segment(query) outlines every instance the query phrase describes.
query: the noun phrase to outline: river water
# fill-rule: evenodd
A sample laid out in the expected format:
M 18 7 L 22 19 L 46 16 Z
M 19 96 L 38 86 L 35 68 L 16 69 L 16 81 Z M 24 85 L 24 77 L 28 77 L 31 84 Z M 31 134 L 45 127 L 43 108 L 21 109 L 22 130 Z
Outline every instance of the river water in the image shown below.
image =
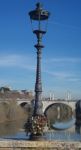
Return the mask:
M 64 123 L 62 122 L 57 122 L 53 124 L 51 129 L 44 133 L 44 135 L 43 135 L 46 140 L 54 140 L 69 141 L 81 141 L 81 136 L 80 131 L 79 129 L 75 127 L 75 118 L 71 118 L 73 119 L 69 121 Z M 27 135 L 26 134 L 23 128 L 25 122 L 22 120 L 17 120 L 19 121 L 7 122 L 3 123 L 5 124 L 1 123 L 0 124 L 0 140 L 7 139 L 24 140 L 29 140 L 29 136 Z

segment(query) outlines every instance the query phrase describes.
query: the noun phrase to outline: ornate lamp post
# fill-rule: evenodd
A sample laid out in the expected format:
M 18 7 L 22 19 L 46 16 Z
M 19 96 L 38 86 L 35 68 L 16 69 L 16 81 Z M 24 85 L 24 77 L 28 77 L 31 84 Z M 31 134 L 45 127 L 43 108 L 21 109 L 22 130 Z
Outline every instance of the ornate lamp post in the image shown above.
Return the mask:
M 32 11 L 29 12 L 29 14 L 31 22 L 34 21 L 38 22 L 38 26 L 36 30 L 33 30 L 33 33 L 36 34 L 37 38 L 37 45 L 36 43 L 35 47 L 37 50 L 37 64 L 36 77 L 35 92 L 35 101 L 34 112 L 34 116 L 38 115 L 42 115 L 42 104 L 41 99 L 42 89 L 41 74 L 41 58 L 42 48 L 44 48 L 44 47 L 41 42 L 42 38 L 42 37 L 46 32 L 46 30 L 42 30 L 41 22 L 44 21 L 44 23 L 47 19 L 48 21 L 49 16 L 49 12 L 45 10 L 43 10 L 41 3 L 37 3 L 36 5 L 36 9 Z
M 46 33 L 46 29 L 41 29 L 44 27 L 42 23 L 47 23 L 47 21 L 49 17 L 50 13 L 42 8 L 42 7 L 41 3 L 37 3 L 36 5 L 36 9 L 32 11 L 29 12 L 30 19 L 33 26 L 33 22 L 35 23 L 35 27 L 37 24 L 37 28 L 34 30 L 33 28 L 33 33 L 36 35 L 37 39 L 37 45 L 36 43 L 35 47 L 37 50 L 37 61 L 36 76 L 35 90 L 35 94 L 34 109 L 31 121 L 29 121 L 29 124 L 28 124 L 30 132 L 33 135 L 41 135 L 43 131 L 43 127 L 45 126 L 45 117 L 42 110 L 42 101 L 41 97 L 42 91 L 41 73 L 41 58 L 42 48 L 44 48 L 44 46 L 42 44 L 42 38 L 45 33 Z

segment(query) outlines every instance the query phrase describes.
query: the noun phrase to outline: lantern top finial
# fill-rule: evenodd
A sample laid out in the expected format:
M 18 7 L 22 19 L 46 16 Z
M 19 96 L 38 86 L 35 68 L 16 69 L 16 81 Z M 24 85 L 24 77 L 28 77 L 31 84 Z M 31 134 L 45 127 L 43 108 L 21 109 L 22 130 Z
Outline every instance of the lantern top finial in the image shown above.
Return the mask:
M 37 7 L 37 9 L 42 9 L 42 5 L 43 6 L 39 1 L 36 5 Z

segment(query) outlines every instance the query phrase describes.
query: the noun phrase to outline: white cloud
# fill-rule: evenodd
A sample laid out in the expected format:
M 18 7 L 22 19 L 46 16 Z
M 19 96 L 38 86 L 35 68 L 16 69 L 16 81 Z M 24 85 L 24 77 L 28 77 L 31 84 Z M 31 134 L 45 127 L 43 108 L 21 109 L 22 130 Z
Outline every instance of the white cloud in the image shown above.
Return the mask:
M 71 82 L 69 81 L 74 82 L 81 82 L 81 79 L 75 75 L 71 73 L 66 72 L 62 72 L 48 71 L 43 71 L 46 73 L 54 77 L 54 79 L 60 80 L 64 81 L 62 80 L 67 81 L 68 81 Z
M 43 71 L 46 73 L 55 77 L 55 78 L 64 79 L 71 77 L 72 75 L 68 73 L 64 72 L 60 72 L 48 71 Z
M 26 69 L 34 70 L 35 68 L 36 58 L 35 58 L 32 56 L 25 55 L 13 54 L 9 54 L 7 55 L 1 55 L 0 58 L 0 67 L 20 67 Z M 44 66 L 45 64 L 56 63 L 65 63 L 63 64 L 68 63 L 81 63 L 81 58 L 52 58 L 48 59 L 43 59 Z
M 20 56 L 16 55 L 3 55 L 1 56 L 0 57 L 0 67 L 6 67 L 15 66 L 18 62 L 20 60 Z
M 81 81 L 80 78 L 80 72 L 78 72 L 77 67 L 80 67 L 81 63 L 81 58 L 76 58 L 78 57 L 74 58 L 70 58 L 66 57 L 68 58 L 48 58 L 47 60 L 43 60 L 46 70 L 43 71 L 53 77 L 60 80 L 64 80 L 65 82 L 68 81 L 75 82 L 79 82 Z M 57 63 L 59 66 L 60 67 L 57 67 Z
M 14 54 L 11 54 L 7 55 L 1 55 L 0 58 L 0 67 L 17 67 L 30 70 L 34 70 L 35 69 L 34 65 L 35 61 L 34 63 L 34 58 L 30 57 L 32 56 L 18 55 Z
M 72 77 L 74 78 L 69 78 L 68 81 L 75 82 L 81 82 L 81 79 L 76 77 Z
M 63 27 L 70 28 L 74 30 L 81 30 L 81 27 L 72 25 L 66 24 L 63 23 L 50 21 L 49 24 L 62 26 Z
M 81 63 L 81 58 L 52 58 L 44 60 L 45 63 Z
M 15 67 L 28 70 L 32 71 L 35 70 L 36 66 L 36 58 L 32 57 L 34 56 L 25 55 L 13 54 L 10 54 L 6 55 L 1 55 L 0 58 L 0 67 Z M 76 82 L 74 81 L 78 81 L 81 80 L 72 73 L 72 71 L 70 74 L 69 70 L 67 71 L 55 71 L 48 69 L 50 67 L 47 67 L 51 64 L 49 63 L 60 63 L 58 64 L 65 63 L 63 64 L 70 63 L 81 63 L 81 59 L 79 58 L 49 58 L 51 59 L 43 60 L 44 64 L 45 65 L 47 69 L 45 70 L 43 67 L 42 71 L 47 74 L 49 74 L 49 75 L 54 77 L 54 78 L 71 81 Z M 1 81 L 2 83 L 5 81 Z

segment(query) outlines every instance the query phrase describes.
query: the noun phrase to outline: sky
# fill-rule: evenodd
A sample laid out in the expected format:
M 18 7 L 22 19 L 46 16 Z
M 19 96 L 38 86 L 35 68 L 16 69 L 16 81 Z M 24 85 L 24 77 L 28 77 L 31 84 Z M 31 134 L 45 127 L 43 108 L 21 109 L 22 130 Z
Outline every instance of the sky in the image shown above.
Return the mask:
M 42 42 L 45 47 L 42 51 L 42 79 L 43 95 L 49 95 L 50 92 L 55 95 L 55 98 L 66 98 L 68 91 L 73 99 L 81 98 L 81 0 L 39 0 L 43 4 L 43 8 L 50 12 L 50 17 L 48 21 L 47 32 L 43 37 Z M 19 89 L 17 90 L 25 89 L 34 91 L 35 84 L 36 62 L 36 50 L 34 46 L 37 42 L 36 36 L 32 33 L 32 29 L 28 13 L 31 10 L 35 9 L 35 4 L 39 1 L 37 0 L 0 0 L 0 86 L 9 86 L 13 89 Z

